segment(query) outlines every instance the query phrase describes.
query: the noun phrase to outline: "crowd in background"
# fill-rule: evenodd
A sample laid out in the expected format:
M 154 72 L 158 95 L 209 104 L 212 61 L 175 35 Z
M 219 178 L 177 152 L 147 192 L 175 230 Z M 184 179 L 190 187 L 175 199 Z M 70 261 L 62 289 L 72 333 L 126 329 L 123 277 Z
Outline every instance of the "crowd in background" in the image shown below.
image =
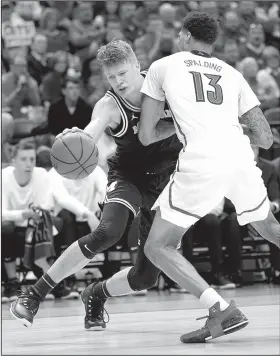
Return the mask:
M 4 201 L 2 221 L 2 244 L 4 295 L 9 300 L 13 299 L 19 286 L 18 275 L 16 271 L 16 258 L 26 256 L 26 236 L 31 219 L 39 221 L 42 216 L 35 208 L 29 206 L 30 202 L 49 212 L 52 220 L 52 232 L 55 249 L 45 258 L 31 267 L 35 275 L 39 275 L 49 267 L 53 259 L 60 255 L 67 246 L 96 227 L 101 211 L 106 188 L 107 158 L 114 153 L 115 145 L 108 129 L 98 144 L 100 156 L 99 167 L 92 176 L 82 181 L 68 181 L 57 175 L 51 167 L 50 148 L 56 135 L 65 129 L 75 126 L 83 129 L 90 121 L 92 109 L 109 87 L 96 59 L 98 48 L 115 38 L 129 42 L 134 50 L 143 70 L 148 68 L 153 61 L 178 51 L 178 36 L 181 26 L 181 21 L 189 11 L 200 10 L 209 12 L 219 20 L 221 30 L 212 55 L 221 59 L 241 72 L 261 102 L 261 107 L 276 123 L 273 127 L 274 147 L 268 152 L 255 152 L 257 163 L 262 170 L 274 214 L 280 221 L 280 131 L 280 8 L 278 2 L 268 1 L 69 1 L 2 1 L 1 3 L 2 11 L 1 65 L 2 79 L 2 140 L 1 145 Z M 243 284 L 241 251 L 243 237 L 249 234 L 253 238 L 258 237 L 256 232 L 248 229 L 244 232 L 238 226 L 234 209 L 229 201 L 225 200 L 215 209 L 191 229 L 184 240 L 182 252 L 190 259 L 194 241 L 201 241 L 208 246 L 213 275 L 212 284 L 219 288 L 232 288 Z M 273 273 L 272 282 L 280 284 L 280 254 L 270 245 L 270 263 Z M 75 295 L 71 278 L 59 285 L 53 295 L 62 298 L 69 298 Z M 228 249 L 231 269 L 226 271 L 223 262 L 223 245 Z M 31 180 L 32 184 L 31 192 L 25 188 Z M 43 181 L 46 187 L 42 190 L 39 186 Z M 168 286 L 173 284 L 165 276 Z

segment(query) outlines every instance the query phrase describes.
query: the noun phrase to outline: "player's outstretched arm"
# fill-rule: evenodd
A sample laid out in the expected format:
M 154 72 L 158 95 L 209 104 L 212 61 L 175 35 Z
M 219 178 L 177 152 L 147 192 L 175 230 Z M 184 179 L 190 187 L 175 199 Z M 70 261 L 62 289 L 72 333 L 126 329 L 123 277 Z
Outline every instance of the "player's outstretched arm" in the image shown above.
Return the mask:
M 243 114 L 239 120 L 241 124 L 244 128 L 244 132 L 250 139 L 251 144 L 265 149 L 269 149 L 273 142 L 273 135 L 270 126 L 262 112 L 262 110 L 257 106 Z
M 97 102 L 93 110 L 91 118 L 91 122 L 85 127 L 84 132 L 90 134 L 93 139 L 96 144 L 100 138 L 108 125 L 114 120 L 114 116 L 119 113 L 113 100 L 109 97 L 104 96 Z
M 141 114 L 139 126 L 139 131 L 138 136 L 141 143 L 145 146 L 158 141 L 162 140 L 171 136 L 175 133 L 175 128 L 173 123 L 160 120 L 161 115 L 164 109 L 165 102 L 154 99 L 144 94 L 141 107 Z
M 90 135 L 96 144 L 101 137 L 107 126 L 109 126 L 113 122 L 119 122 L 120 118 L 119 112 L 117 107 L 112 98 L 104 96 L 97 102 L 93 110 L 91 118 L 91 122 L 86 126 L 84 130 L 74 127 L 70 129 L 65 129 L 61 134 L 57 135 L 57 139 L 60 135 L 64 135 L 70 132 L 77 132 L 82 131 Z

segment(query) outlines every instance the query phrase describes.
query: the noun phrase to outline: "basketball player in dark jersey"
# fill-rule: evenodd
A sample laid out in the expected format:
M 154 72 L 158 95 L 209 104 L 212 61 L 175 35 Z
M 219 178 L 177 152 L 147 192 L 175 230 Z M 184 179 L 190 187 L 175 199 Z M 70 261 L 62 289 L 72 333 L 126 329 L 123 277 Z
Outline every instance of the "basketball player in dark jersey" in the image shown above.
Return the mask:
M 145 77 L 145 72 L 140 72 L 140 65 L 130 45 L 123 41 L 114 40 L 99 50 L 97 57 L 111 86 L 110 90 L 97 103 L 93 111 L 91 123 L 85 128 L 84 132 L 88 133 L 96 143 L 106 128 L 109 127 L 117 145 L 115 156 L 109 160 L 108 186 L 102 218 L 97 229 L 88 235 L 81 238 L 70 246 L 38 281 L 35 285 L 20 294 L 17 300 L 13 302 L 10 309 L 13 316 L 22 321 L 25 326 L 31 325 L 41 303 L 45 297 L 60 281 L 84 267 L 98 253 L 107 249 L 119 241 L 136 215 L 140 213 L 140 229 L 136 265 L 122 270 L 109 279 L 89 286 L 83 291 L 81 297 L 86 309 L 85 324 L 85 329 L 100 329 L 105 328 L 104 313 L 104 303 L 108 297 L 128 294 L 133 292 L 151 288 L 156 283 L 160 270 L 153 265 L 144 254 L 144 246 L 153 220 L 154 214 L 150 209 L 167 183 L 175 168 L 175 164 L 182 146 L 175 134 L 175 129 L 168 108 L 158 113 L 162 125 L 167 134 L 149 146 L 143 146 L 138 139 L 138 130 L 140 115 L 141 95 L 140 91 Z M 61 134 L 66 134 L 70 131 L 80 131 L 76 127 Z

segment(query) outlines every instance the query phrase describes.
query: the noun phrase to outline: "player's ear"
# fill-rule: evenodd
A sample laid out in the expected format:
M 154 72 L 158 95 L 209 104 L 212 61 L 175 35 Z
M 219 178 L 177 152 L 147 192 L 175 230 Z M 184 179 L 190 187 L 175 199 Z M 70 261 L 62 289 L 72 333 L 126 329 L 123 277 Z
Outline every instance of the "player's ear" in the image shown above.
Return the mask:
M 190 32 L 188 31 L 189 32 L 185 33 L 185 39 L 187 43 L 189 43 L 191 39 L 191 37 L 192 37 Z
M 140 70 L 139 71 L 141 70 L 141 66 L 139 61 L 136 61 L 136 68 Z

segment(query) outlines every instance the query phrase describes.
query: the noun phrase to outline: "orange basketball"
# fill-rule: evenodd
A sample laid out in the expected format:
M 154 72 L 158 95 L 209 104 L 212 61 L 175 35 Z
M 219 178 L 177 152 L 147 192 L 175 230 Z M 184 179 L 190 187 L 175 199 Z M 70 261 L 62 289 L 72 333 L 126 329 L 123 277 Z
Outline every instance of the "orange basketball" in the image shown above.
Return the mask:
M 84 132 L 69 132 L 56 139 L 52 147 L 51 154 L 51 161 L 54 168 L 59 174 L 66 178 L 74 180 L 83 179 L 92 173 L 98 163 L 98 149 L 92 138 Z

